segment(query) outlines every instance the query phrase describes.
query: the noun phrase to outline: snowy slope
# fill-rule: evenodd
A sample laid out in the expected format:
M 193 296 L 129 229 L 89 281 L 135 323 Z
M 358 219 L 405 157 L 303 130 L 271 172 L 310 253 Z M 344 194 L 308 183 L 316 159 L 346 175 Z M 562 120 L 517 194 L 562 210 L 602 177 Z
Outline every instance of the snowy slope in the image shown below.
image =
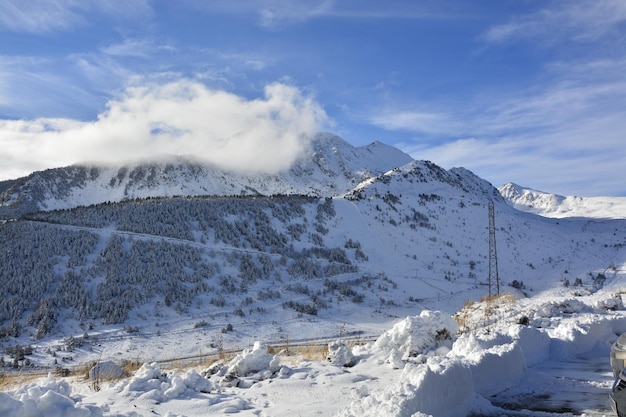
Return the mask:
M 230 323 L 235 330 L 222 336 L 225 342 L 236 346 L 255 337 L 268 342 L 301 333 L 317 339 L 343 331 L 353 334 L 376 335 L 394 318 L 411 314 L 423 308 L 442 309 L 452 314 L 471 299 L 478 299 L 487 293 L 488 261 L 488 202 L 494 201 L 500 287 L 532 295 L 564 286 L 600 288 L 612 277 L 620 276 L 626 265 L 626 225 L 624 220 L 550 219 L 519 211 L 507 205 L 494 187 L 466 170 L 445 170 L 427 161 L 415 161 L 361 183 L 354 191 L 329 200 L 307 197 L 203 198 L 153 199 L 39 214 L 1 226 L 0 236 L 6 244 L 1 260 L 0 281 L 10 297 L 0 300 L 1 331 L 12 336 L 15 316 L 23 331 L 14 342 L 39 344 L 39 355 L 30 359 L 47 366 L 55 357 L 44 353 L 71 335 L 78 337 L 87 331 L 106 344 L 106 355 L 141 357 L 157 332 L 164 349 L 158 358 L 167 359 L 182 333 L 194 341 L 174 351 L 186 357 L 209 349 L 203 335 L 219 332 Z M 101 353 L 82 350 L 71 354 L 75 361 L 92 360 Z M 123 329 L 129 326 L 137 331 L 127 334 Z
M 439 311 L 427 310 L 395 321 L 375 341 L 363 345 L 344 340 L 328 343 L 328 358 L 268 353 L 267 346 L 261 343 L 252 343 L 232 358 L 189 368 L 148 362 L 125 378 L 101 379 L 92 374 L 88 380 L 81 377 L 63 378 L 50 375 L 0 392 L 0 412 L 3 416 L 20 417 L 79 416 L 83 417 L 196 416 L 231 414 L 243 416 L 273 416 L 402 417 L 407 416 L 462 417 L 470 415 L 491 416 L 612 416 L 608 395 L 613 380 L 607 358 L 610 344 L 626 329 L 626 313 L 618 286 L 591 294 L 570 290 L 547 292 L 529 299 L 507 296 L 468 305 L 454 316 Z M 159 342 L 150 347 L 158 351 Z M 181 346 L 189 342 L 183 337 Z
M 397 149 L 378 142 L 359 148 L 355 148 L 337 136 L 329 133 L 319 133 L 313 138 L 308 152 L 287 171 L 274 175 L 254 173 L 225 172 L 213 166 L 183 158 L 169 158 L 157 163 L 153 162 L 121 167 L 74 166 L 37 172 L 27 177 L 7 182 L 0 189 L 3 202 L 0 214 L 18 214 L 40 210 L 51 210 L 138 198 L 205 195 L 222 196 L 290 194 L 332 196 L 348 191 L 362 180 L 410 162 L 411 158 Z
M 605 218 L 622 219 L 626 218 L 626 197 L 592 197 L 562 196 L 526 188 L 512 183 L 508 183 L 499 187 L 498 190 L 511 205 L 517 209 L 541 215 L 547 217 L 559 218 L 570 217 Z
M 234 413 L 244 416 L 448 416 L 609 415 L 608 391 L 613 380 L 608 362 L 609 346 L 626 327 L 622 296 L 626 291 L 626 219 L 548 218 L 514 209 L 492 185 L 462 168 L 445 170 L 428 161 L 403 161 L 407 156 L 378 143 L 355 149 L 330 135 L 320 135 L 309 159 L 271 183 L 256 177 L 228 177 L 202 185 L 227 194 L 231 189 L 256 196 L 149 199 L 34 214 L 0 225 L 1 254 L 0 355 L 10 377 L 53 374 L 38 380 L 5 386 L 0 394 L 0 416 L 198 416 Z M 54 197 L 48 207 L 81 204 L 99 193 L 125 199 L 124 189 L 134 196 L 192 185 L 209 168 L 183 163 L 178 166 L 152 165 L 121 176 L 111 184 L 99 180 L 104 169 L 51 171 L 44 184 Z M 488 202 L 494 202 L 500 289 L 508 296 L 480 301 L 488 292 Z M 113 380 L 85 379 L 88 366 L 95 361 L 114 368 L 130 361 L 146 365 Z M 304 359 L 298 356 L 297 343 L 327 343 L 335 356 Z M 296 196 L 264 197 L 259 190 L 285 190 L 288 184 L 328 198 Z M 61 379 L 60 373 L 74 369 L 80 376 Z M 22 196 L 35 185 L 23 181 Z M 206 362 L 224 358 L 211 368 Z

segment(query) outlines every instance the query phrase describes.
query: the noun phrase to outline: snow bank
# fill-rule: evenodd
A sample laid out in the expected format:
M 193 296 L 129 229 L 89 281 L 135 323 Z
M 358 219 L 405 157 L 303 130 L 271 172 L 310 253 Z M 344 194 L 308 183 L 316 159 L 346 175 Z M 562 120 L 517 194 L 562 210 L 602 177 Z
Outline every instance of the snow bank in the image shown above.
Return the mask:
M 556 328 L 549 330 L 549 334 L 552 339 L 551 354 L 552 358 L 559 359 L 591 351 L 597 344 L 613 337 L 613 327 L 611 321 L 603 318 L 594 316 L 583 315 L 576 319 L 560 322 Z
M 151 364 L 144 364 L 129 381 L 121 383 L 117 385 L 117 391 L 121 394 L 127 396 L 153 400 L 159 402 L 165 402 L 178 398 L 188 390 L 205 393 L 211 392 L 214 388 L 212 383 L 200 375 L 195 370 L 191 369 L 181 376 L 174 371 L 169 375 L 163 372 L 155 362 Z
M 475 394 L 471 371 L 459 361 L 450 359 L 433 357 L 428 359 L 425 364 L 407 364 L 397 382 L 380 392 L 375 392 L 370 395 L 352 403 L 348 408 L 339 413 L 337 417 L 374 417 L 385 416 L 389 417 L 420 416 L 430 415 L 440 417 L 464 417 L 470 414 L 474 408 Z
M 54 380 L 50 377 L 39 382 L 26 385 L 15 391 L 6 393 L 0 392 L 0 415 L 4 416 L 19 417 L 91 417 L 102 416 L 102 412 L 98 407 L 86 406 L 77 403 L 69 397 L 72 390 L 68 382 L 60 380 Z
M 367 348 L 355 348 L 355 353 L 359 354 L 363 363 L 371 363 L 373 359 L 391 364 L 394 368 L 403 369 L 396 382 L 379 392 L 366 393 L 339 414 L 340 417 L 357 416 L 380 416 L 395 417 L 428 415 L 450 417 L 489 412 L 492 407 L 486 398 L 513 386 L 524 377 L 528 362 L 535 364 L 550 358 L 552 340 L 544 331 L 521 325 L 504 325 L 489 332 L 456 335 L 458 327 L 452 316 L 442 312 L 425 310 L 418 316 L 408 317 L 398 322 Z
M 484 396 L 491 396 L 508 388 L 521 379 L 526 369 L 525 358 L 519 343 L 515 341 L 483 348 L 479 340 L 473 335 L 464 335 L 455 342 L 450 355 L 457 358 L 470 368 L 476 392 Z
M 418 316 L 410 316 L 398 322 L 389 330 L 381 335 L 372 345 L 362 348 L 355 348 L 355 353 L 366 358 L 364 363 L 387 362 L 397 369 L 403 369 L 397 381 L 381 391 L 370 393 L 366 392 L 338 415 L 342 417 L 363 416 L 383 416 L 394 417 L 431 415 L 441 417 L 453 417 L 469 415 L 475 408 L 476 396 L 472 371 L 464 362 L 465 358 L 457 358 L 450 355 L 446 357 L 452 347 L 458 328 L 456 321 L 448 313 L 425 310 Z
M 328 351 L 327 360 L 334 365 L 342 367 L 350 367 L 355 365 L 356 361 L 353 353 L 343 341 L 333 341 L 328 344 Z
M 537 307 L 535 314 L 538 317 L 548 318 L 561 317 L 565 314 L 579 314 L 593 311 L 593 308 L 582 301 L 578 299 L 570 298 L 572 299 L 565 299 L 542 304 Z
M 525 361 L 527 366 L 533 366 L 542 362 L 550 358 L 551 344 L 551 339 L 547 333 L 536 328 L 518 325 L 509 327 L 508 333 L 512 339 L 517 341 L 523 353 Z
M 267 354 L 267 347 L 262 344 L 257 340 L 252 347 L 245 349 L 242 353 L 237 355 L 230 363 L 228 367 L 227 374 L 238 376 L 247 376 L 251 374 L 262 374 L 262 379 L 266 379 L 276 372 L 280 369 L 280 362 L 278 356 Z
M 246 348 L 239 354 L 227 365 L 223 363 L 217 363 L 208 368 L 203 374 L 210 378 L 216 376 L 219 380 L 219 385 L 227 387 L 237 387 L 246 388 L 255 382 L 271 378 L 281 369 L 280 360 L 279 356 L 267 354 L 267 347 L 258 341 L 256 341 L 252 348 Z M 245 377 L 248 381 L 244 382 Z
M 377 339 L 372 348 L 375 355 L 385 356 L 388 363 L 395 368 L 402 368 L 406 360 L 413 358 L 424 361 L 426 356 L 431 355 L 436 352 L 440 354 L 447 352 L 452 345 L 453 340 L 458 330 L 458 326 L 454 318 L 445 312 L 424 310 L 417 316 L 410 316 L 394 324 L 393 328 L 385 332 Z
M 607 296 L 597 299 L 592 302 L 592 307 L 599 310 L 617 310 L 624 309 L 624 306 L 621 294 L 617 293 L 614 293 Z

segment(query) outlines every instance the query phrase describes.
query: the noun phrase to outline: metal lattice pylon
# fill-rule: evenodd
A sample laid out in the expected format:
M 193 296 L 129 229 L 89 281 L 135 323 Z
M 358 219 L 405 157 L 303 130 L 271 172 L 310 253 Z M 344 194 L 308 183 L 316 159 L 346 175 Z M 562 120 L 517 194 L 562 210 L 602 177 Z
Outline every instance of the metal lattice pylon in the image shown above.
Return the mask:
M 493 201 L 490 200 L 488 205 L 489 223 L 489 282 L 488 280 L 489 288 L 489 296 L 493 295 L 492 294 L 492 286 L 495 282 L 496 290 L 496 294 L 499 294 L 500 290 L 500 286 L 498 274 L 497 258 L 495 226 L 494 206 Z

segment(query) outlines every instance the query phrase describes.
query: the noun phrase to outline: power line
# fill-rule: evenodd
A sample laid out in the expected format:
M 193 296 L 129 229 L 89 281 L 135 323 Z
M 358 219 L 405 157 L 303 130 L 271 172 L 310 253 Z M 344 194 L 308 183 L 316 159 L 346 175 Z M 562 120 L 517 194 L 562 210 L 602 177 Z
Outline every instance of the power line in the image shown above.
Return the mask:
M 500 286 L 498 274 L 497 257 L 496 240 L 495 227 L 495 223 L 494 206 L 493 201 L 490 200 L 488 205 L 489 225 L 489 282 L 488 280 L 489 288 L 489 296 L 493 295 L 492 294 L 492 286 L 495 281 L 496 287 L 496 294 L 500 294 Z

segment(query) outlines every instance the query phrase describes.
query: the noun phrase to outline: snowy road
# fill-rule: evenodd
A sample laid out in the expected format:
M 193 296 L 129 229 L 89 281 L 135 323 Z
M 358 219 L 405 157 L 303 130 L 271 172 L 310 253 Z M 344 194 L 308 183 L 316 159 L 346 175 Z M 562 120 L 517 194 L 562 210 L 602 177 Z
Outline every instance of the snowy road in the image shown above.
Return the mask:
M 534 416 L 561 415 L 614 416 L 610 404 L 609 393 L 614 380 L 608 358 L 608 352 L 594 351 L 592 353 L 581 356 L 569 358 L 564 361 L 557 361 L 551 360 L 530 368 L 520 383 L 513 388 L 499 394 L 489 399 L 492 403 L 508 410 L 515 410 L 511 415 Z

